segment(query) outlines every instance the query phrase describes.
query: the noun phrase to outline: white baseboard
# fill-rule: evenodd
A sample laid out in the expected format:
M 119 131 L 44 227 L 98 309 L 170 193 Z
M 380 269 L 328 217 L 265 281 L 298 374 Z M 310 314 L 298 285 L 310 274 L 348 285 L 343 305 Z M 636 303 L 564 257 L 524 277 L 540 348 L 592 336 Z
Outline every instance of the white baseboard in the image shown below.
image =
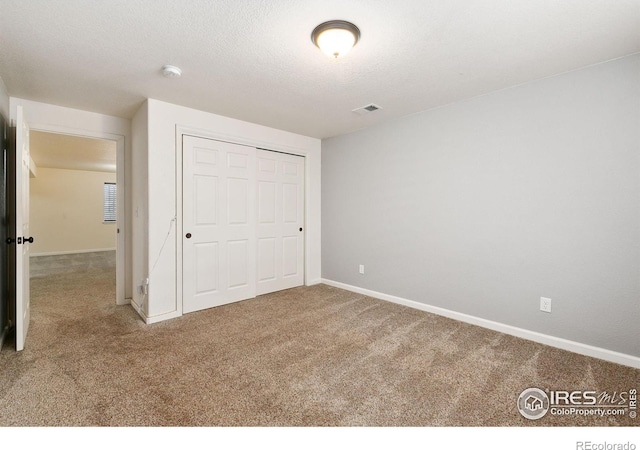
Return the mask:
M 31 253 L 30 255 L 31 257 L 44 256 L 53 256 L 60 255 L 75 254 L 88 253 L 99 252 L 116 251 L 116 248 L 103 248 L 99 249 L 87 249 L 81 250 L 59 251 L 49 252 Z
M 144 318 L 146 324 L 152 324 L 179 317 L 183 315 L 177 311 L 174 311 L 172 312 L 150 317 L 145 315 Z
M 130 298 L 130 304 L 133 308 L 143 320 L 147 323 L 147 317 L 143 310 L 142 306 L 138 304 L 134 298 Z
M 313 280 L 309 280 L 306 284 L 306 286 L 311 286 L 323 283 L 323 279 L 315 279 Z
M 577 342 L 532 331 L 477 317 L 438 307 L 366 289 L 327 279 L 322 279 L 323 283 L 331 286 L 409 307 L 460 321 L 514 336 L 572 352 L 640 369 L 640 357 L 625 354 Z
M 167 313 L 155 316 L 149 316 L 145 313 L 143 309 L 135 300 L 136 299 L 130 298 L 130 304 L 143 320 L 147 325 L 152 324 L 171 319 L 179 317 L 182 315 L 179 311 L 174 311 Z

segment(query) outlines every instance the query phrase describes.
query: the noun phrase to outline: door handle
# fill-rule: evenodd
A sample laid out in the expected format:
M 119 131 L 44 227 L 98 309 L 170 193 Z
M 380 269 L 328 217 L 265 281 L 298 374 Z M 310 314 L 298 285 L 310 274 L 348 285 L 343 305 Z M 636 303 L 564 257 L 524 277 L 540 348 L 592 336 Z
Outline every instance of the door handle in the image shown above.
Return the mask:
M 9 244 L 13 244 L 11 243 L 15 242 L 15 239 L 14 239 L 10 237 L 6 239 L 6 243 Z
M 23 237 L 23 242 L 25 243 L 29 242 L 27 243 L 32 243 L 34 242 L 34 238 L 32 237 L 26 238 L 28 237 Z
M 192 236 L 192 234 L 190 233 L 186 233 L 185 237 L 188 239 L 190 239 Z

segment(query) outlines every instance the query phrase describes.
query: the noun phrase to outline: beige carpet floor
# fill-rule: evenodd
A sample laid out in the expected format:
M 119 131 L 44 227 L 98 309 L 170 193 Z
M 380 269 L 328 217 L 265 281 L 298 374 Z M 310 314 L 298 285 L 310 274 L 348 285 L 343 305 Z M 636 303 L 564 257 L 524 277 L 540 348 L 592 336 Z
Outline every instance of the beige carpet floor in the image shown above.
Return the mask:
M 155 325 L 145 325 L 130 307 L 114 305 L 114 270 L 98 266 L 32 278 L 32 319 L 26 350 L 17 354 L 7 341 L 0 354 L 0 426 L 492 426 L 636 426 L 640 423 L 628 417 L 589 417 L 547 416 L 534 422 L 524 418 L 517 412 L 516 399 L 525 388 L 618 391 L 640 387 L 640 371 L 559 350 L 324 285 L 298 288 L 196 313 Z

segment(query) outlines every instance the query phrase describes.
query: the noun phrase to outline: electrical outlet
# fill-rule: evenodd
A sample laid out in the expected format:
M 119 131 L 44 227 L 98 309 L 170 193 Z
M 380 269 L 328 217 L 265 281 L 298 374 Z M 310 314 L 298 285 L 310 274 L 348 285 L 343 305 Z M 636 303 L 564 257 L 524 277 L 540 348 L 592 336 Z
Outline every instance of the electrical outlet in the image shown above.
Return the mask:
M 544 312 L 551 313 L 551 311 L 552 299 L 543 297 L 541 297 L 540 300 L 540 310 Z
M 364 274 L 365 272 L 364 273 L 365 268 L 364 270 L 364 265 L 360 264 L 359 267 L 359 272 L 360 274 Z
M 143 280 L 143 284 L 139 286 L 138 287 L 138 293 L 145 295 L 149 294 L 148 293 L 149 282 L 149 278 L 145 278 L 147 279 Z

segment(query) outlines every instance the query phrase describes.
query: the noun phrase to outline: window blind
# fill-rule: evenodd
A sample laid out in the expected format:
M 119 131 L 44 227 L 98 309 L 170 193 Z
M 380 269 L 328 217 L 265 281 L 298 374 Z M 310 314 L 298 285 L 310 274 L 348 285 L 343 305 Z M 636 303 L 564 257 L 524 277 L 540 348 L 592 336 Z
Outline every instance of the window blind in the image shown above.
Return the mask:
M 103 222 L 116 222 L 116 206 L 117 202 L 116 189 L 116 183 L 104 183 L 103 194 L 104 192 L 103 213 Z

